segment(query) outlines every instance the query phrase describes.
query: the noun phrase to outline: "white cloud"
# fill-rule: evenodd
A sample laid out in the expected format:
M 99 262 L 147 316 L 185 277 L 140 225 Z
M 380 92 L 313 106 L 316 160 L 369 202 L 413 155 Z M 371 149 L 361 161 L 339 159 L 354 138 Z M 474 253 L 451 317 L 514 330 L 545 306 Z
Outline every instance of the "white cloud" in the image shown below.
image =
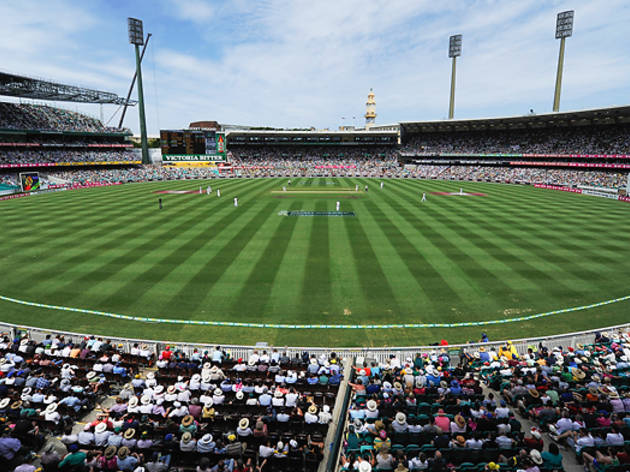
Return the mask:
M 376 91 L 378 123 L 441 118 L 447 113 L 450 67 L 447 51 L 448 35 L 464 34 L 463 56 L 458 61 L 456 116 L 469 117 L 523 113 L 533 106 L 539 112 L 550 111 L 559 43 L 554 38 L 555 14 L 570 7 L 576 9 L 575 35 L 567 41 L 562 109 L 596 107 L 622 102 L 629 92 L 630 62 L 626 60 L 624 28 L 630 18 L 630 7 L 622 0 L 597 1 L 493 0 L 458 1 L 356 0 L 327 1 L 281 0 L 212 2 L 201 0 L 163 0 L 150 22 L 156 31 L 143 65 L 149 129 L 153 135 L 161 127 L 177 128 L 197 119 L 215 119 L 221 122 L 264 125 L 336 127 L 343 117 L 362 116 L 369 87 Z M 133 58 L 125 41 L 112 47 L 80 40 L 101 31 L 109 32 L 121 20 L 87 10 L 87 4 L 69 0 L 56 0 L 24 7 L 16 2 L 0 3 L 0 14 L 9 26 L 0 33 L 0 54 L 3 58 L 3 68 L 116 91 L 124 95 L 133 71 Z M 169 30 L 173 17 L 191 25 L 184 31 Z M 137 113 L 130 112 L 125 123 L 137 130 Z M 58 11 L 71 11 L 73 15 L 58 15 Z
M 201 0 L 168 0 L 170 8 L 169 9 L 178 19 L 199 23 L 207 24 L 215 15 L 215 9 L 209 1 Z

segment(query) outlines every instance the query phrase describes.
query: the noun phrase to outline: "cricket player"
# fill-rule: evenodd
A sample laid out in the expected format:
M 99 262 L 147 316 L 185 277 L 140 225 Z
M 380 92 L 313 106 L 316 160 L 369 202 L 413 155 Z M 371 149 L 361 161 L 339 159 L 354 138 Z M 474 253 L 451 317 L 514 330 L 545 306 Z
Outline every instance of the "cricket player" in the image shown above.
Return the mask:
M 426 195 L 426 194 L 424 191 L 422 194 L 421 202 L 425 202 L 427 200 Z
M 460 188 L 459 193 L 461 195 L 463 195 L 463 188 Z
M 162 198 L 160 198 L 158 199 L 159 209 L 161 210 L 163 207 L 162 202 Z
M 210 196 L 212 191 L 211 186 L 208 186 L 206 192 L 207 195 Z
M 384 185 L 384 183 L 382 182 L 380 182 L 380 188 L 383 189 Z
M 217 197 L 220 197 L 221 196 L 220 189 L 217 189 Z
M 200 186 L 199 190 L 199 194 L 202 194 L 203 193 L 202 188 L 202 186 Z
M 234 206 L 237 207 L 238 207 L 238 197 L 234 197 Z
M 355 186 L 355 192 L 358 192 L 359 190 L 359 186 L 357 183 Z
M 368 192 L 368 185 L 365 185 L 365 190 L 364 188 L 365 192 Z
M 283 186 L 283 191 L 286 192 L 287 190 L 286 191 L 286 186 Z
M 337 201 L 336 204 L 336 211 L 340 211 L 340 201 Z

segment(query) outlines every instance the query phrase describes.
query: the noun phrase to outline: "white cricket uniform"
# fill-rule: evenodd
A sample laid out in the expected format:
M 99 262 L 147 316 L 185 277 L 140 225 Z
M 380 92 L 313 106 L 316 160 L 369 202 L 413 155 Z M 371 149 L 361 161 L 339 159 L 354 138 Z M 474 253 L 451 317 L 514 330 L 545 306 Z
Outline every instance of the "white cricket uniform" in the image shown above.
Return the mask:
M 427 200 L 426 197 L 426 193 L 424 193 L 423 192 L 421 201 L 424 202 Z
M 236 196 L 234 199 L 234 206 L 237 207 L 238 207 L 238 199 Z
M 221 196 L 220 189 L 217 189 L 217 197 L 220 197 Z
M 384 183 L 382 182 L 380 182 L 380 188 L 382 189 L 384 187 Z
M 336 203 L 336 211 L 339 211 L 340 209 L 340 203 L 338 200 Z

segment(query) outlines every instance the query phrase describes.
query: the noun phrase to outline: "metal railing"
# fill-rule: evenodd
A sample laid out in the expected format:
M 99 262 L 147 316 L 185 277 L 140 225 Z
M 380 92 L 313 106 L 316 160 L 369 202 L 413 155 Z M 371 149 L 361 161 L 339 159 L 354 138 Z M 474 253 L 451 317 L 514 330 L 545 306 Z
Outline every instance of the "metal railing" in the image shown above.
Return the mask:
M 360 363 L 364 358 L 384 363 L 392 355 L 402 358 L 413 357 L 418 353 L 429 353 L 444 348 L 453 356 L 457 357 L 463 349 L 474 350 L 483 344 L 486 348 L 502 346 L 507 340 L 480 343 L 458 344 L 443 346 L 421 346 L 373 348 L 363 347 L 356 348 L 340 347 L 319 347 L 273 346 L 261 344 L 255 346 L 249 345 L 231 345 L 221 344 L 221 348 L 230 354 L 231 358 L 240 358 L 247 359 L 254 350 L 269 350 L 276 349 L 281 352 L 286 352 L 289 357 L 294 357 L 306 351 L 312 354 L 329 356 L 333 352 L 340 358 L 356 358 Z M 72 332 L 0 322 L 0 329 L 15 338 L 19 331 L 25 332 L 27 336 L 35 341 L 43 341 L 47 335 L 62 335 L 73 342 L 80 342 L 87 336 L 94 336 L 100 338 L 107 339 L 120 346 L 123 352 L 129 352 L 134 344 L 146 344 L 152 352 L 157 354 L 168 345 L 175 347 L 187 355 L 191 355 L 195 349 L 202 352 L 213 350 L 217 343 L 189 343 L 157 340 L 126 338 Z M 547 347 L 552 347 L 560 345 L 564 347 L 575 347 L 578 343 L 585 344 L 592 342 L 594 334 L 598 332 L 614 335 L 624 331 L 630 330 L 630 323 L 589 330 L 555 335 L 516 339 L 510 340 L 519 354 L 525 354 L 529 346 L 541 344 Z

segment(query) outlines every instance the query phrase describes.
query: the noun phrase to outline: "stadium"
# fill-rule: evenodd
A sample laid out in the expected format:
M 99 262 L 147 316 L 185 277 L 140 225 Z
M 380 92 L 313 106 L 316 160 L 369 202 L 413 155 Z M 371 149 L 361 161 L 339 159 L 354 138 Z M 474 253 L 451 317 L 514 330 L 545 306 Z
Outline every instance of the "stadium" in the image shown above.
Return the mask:
M 137 71 L 127 96 L 8 72 L 0 73 L 0 125 L 0 220 L 3 277 L 0 281 L 0 470 L 23 472 L 58 470 L 190 471 L 515 471 L 630 470 L 630 290 L 628 286 L 630 234 L 630 105 L 559 112 L 564 40 L 572 34 L 573 11 L 558 14 L 556 35 L 562 42 L 553 112 L 494 118 L 454 119 L 455 59 L 461 55 L 461 36 L 451 36 L 452 82 L 449 119 L 376 124 L 375 93 L 368 92 L 364 127 L 342 125 L 339 130 L 237 126 L 214 121 L 183 122 L 177 129 L 160 129 L 159 147 L 148 148 L 141 68 L 147 43 L 139 20 L 129 18 L 129 37 L 136 50 Z M 71 108 L 70 103 L 120 106 L 125 109 L 118 126 Z M 126 110 L 139 115 L 140 137 L 122 125 Z

